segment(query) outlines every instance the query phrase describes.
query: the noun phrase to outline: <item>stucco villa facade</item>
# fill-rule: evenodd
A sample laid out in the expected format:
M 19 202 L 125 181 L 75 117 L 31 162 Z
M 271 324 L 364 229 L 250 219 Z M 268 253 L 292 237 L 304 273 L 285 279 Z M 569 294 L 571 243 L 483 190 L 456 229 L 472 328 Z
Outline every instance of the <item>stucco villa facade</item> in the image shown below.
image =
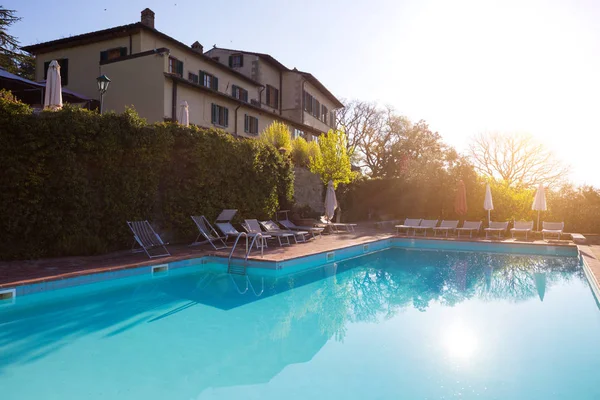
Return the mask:
M 56 58 L 61 66 L 61 75 L 64 87 L 92 98 L 99 98 L 96 78 L 103 74 L 111 78 L 111 85 L 104 97 L 104 110 L 120 112 L 132 105 L 141 116 L 151 122 L 177 119 L 182 101 L 188 102 L 190 123 L 203 127 L 217 127 L 237 136 L 254 137 L 274 121 L 286 123 L 293 135 L 301 135 L 310 140 L 334 126 L 336 109 L 342 108 L 343 104 L 309 73 L 287 68 L 270 56 L 265 54 L 214 48 L 205 53 L 202 45 L 198 42 L 188 46 L 154 28 L 155 16 L 151 10 L 144 9 L 140 22 L 28 46 L 22 48 L 36 56 L 36 81 L 44 80 L 48 63 Z

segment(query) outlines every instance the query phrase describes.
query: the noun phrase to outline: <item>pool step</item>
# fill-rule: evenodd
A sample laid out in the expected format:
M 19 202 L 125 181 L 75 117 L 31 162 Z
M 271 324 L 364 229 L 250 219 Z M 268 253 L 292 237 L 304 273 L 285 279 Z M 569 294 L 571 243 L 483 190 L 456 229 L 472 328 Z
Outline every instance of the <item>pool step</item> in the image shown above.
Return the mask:
M 246 275 L 246 267 L 244 264 L 240 264 L 232 263 L 228 266 L 228 273 L 233 274 L 242 275 Z

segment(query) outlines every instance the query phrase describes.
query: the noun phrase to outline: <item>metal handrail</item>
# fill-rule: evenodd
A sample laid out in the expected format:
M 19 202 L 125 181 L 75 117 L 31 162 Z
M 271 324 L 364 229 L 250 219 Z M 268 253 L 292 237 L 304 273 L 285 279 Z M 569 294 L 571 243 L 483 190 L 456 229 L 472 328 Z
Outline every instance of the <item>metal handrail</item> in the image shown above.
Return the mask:
M 239 287 L 239 286 L 231 274 L 228 274 L 236 289 L 238 293 L 242 295 L 246 293 L 248 291 L 249 287 L 248 283 L 250 283 L 246 275 L 246 286 L 245 290 L 242 291 Z M 254 289 L 253 290 L 254 292 Z
M 246 239 L 246 250 L 248 253 L 248 236 L 246 232 L 241 232 L 237 237 L 235 241 L 229 256 L 228 259 L 228 273 L 230 268 L 231 260 L 232 256 L 238 243 L 239 240 L 243 235 Z
M 261 257 L 265 256 L 264 255 L 264 243 L 262 240 L 263 236 L 262 233 L 256 233 L 250 245 L 250 248 L 247 248 L 247 254 L 246 252 L 245 262 L 246 262 L 253 247 L 255 242 L 256 242 L 257 238 L 261 238 L 260 248 L 261 250 Z
M 264 291 L 264 279 L 265 278 L 261 277 L 261 289 L 259 293 L 256 292 L 253 285 L 250 280 L 248 276 L 246 276 L 247 280 L 252 291 L 256 297 L 258 297 L 262 295 Z

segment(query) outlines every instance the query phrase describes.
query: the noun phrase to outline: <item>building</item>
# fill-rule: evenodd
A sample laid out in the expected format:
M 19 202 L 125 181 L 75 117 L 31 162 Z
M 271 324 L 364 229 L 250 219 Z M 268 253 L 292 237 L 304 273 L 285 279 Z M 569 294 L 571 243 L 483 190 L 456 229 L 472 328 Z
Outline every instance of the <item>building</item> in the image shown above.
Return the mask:
M 62 83 L 64 87 L 92 98 L 99 98 L 96 77 L 104 74 L 112 80 L 111 85 L 104 97 L 104 110 L 122 112 L 127 106 L 134 106 L 137 112 L 150 122 L 176 120 L 182 101 L 188 102 L 190 123 L 203 127 L 216 127 L 238 136 L 253 137 L 277 120 L 286 123 L 294 135 L 302 135 L 309 140 L 333 127 L 335 110 L 344 106 L 315 77 L 308 73 L 288 69 L 269 55 L 216 48 L 204 53 L 202 45 L 197 41 L 188 46 L 154 28 L 155 14 L 149 8 L 141 12 L 141 22 L 28 46 L 22 48 L 36 56 L 36 81 L 44 80 L 49 61 L 56 59 L 61 66 Z

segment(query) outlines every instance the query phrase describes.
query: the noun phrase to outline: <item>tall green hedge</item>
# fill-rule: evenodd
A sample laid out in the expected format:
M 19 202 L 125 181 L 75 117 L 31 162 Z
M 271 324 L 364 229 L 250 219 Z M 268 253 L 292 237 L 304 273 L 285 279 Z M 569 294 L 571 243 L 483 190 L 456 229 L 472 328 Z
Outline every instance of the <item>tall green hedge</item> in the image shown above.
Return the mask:
M 281 203 L 291 200 L 293 188 L 293 168 L 291 162 L 271 147 L 254 140 L 239 140 L 221 131 L 187 128 L 171 123 L 148 125 L 133 111 L 118 114 L 110 113 L 101 116 L 94 112 L 68 107 L 58 112 L 43 112 L 36 116 L 23 104 L 0 97 L 0 255 L 0 259 L 29 258 L 66 255 L 85 255 L 121 249 L 131 245 L 131 235 L 126 225 L 125 220 L 149 219 L 170 242 L 185 242 L 194 239 L 196 231 L 189 215 L 204 214 L 213 219 L 222 208 L 238 208 L 240 215 L 248 217 L 266 217 L 273 214 Z

